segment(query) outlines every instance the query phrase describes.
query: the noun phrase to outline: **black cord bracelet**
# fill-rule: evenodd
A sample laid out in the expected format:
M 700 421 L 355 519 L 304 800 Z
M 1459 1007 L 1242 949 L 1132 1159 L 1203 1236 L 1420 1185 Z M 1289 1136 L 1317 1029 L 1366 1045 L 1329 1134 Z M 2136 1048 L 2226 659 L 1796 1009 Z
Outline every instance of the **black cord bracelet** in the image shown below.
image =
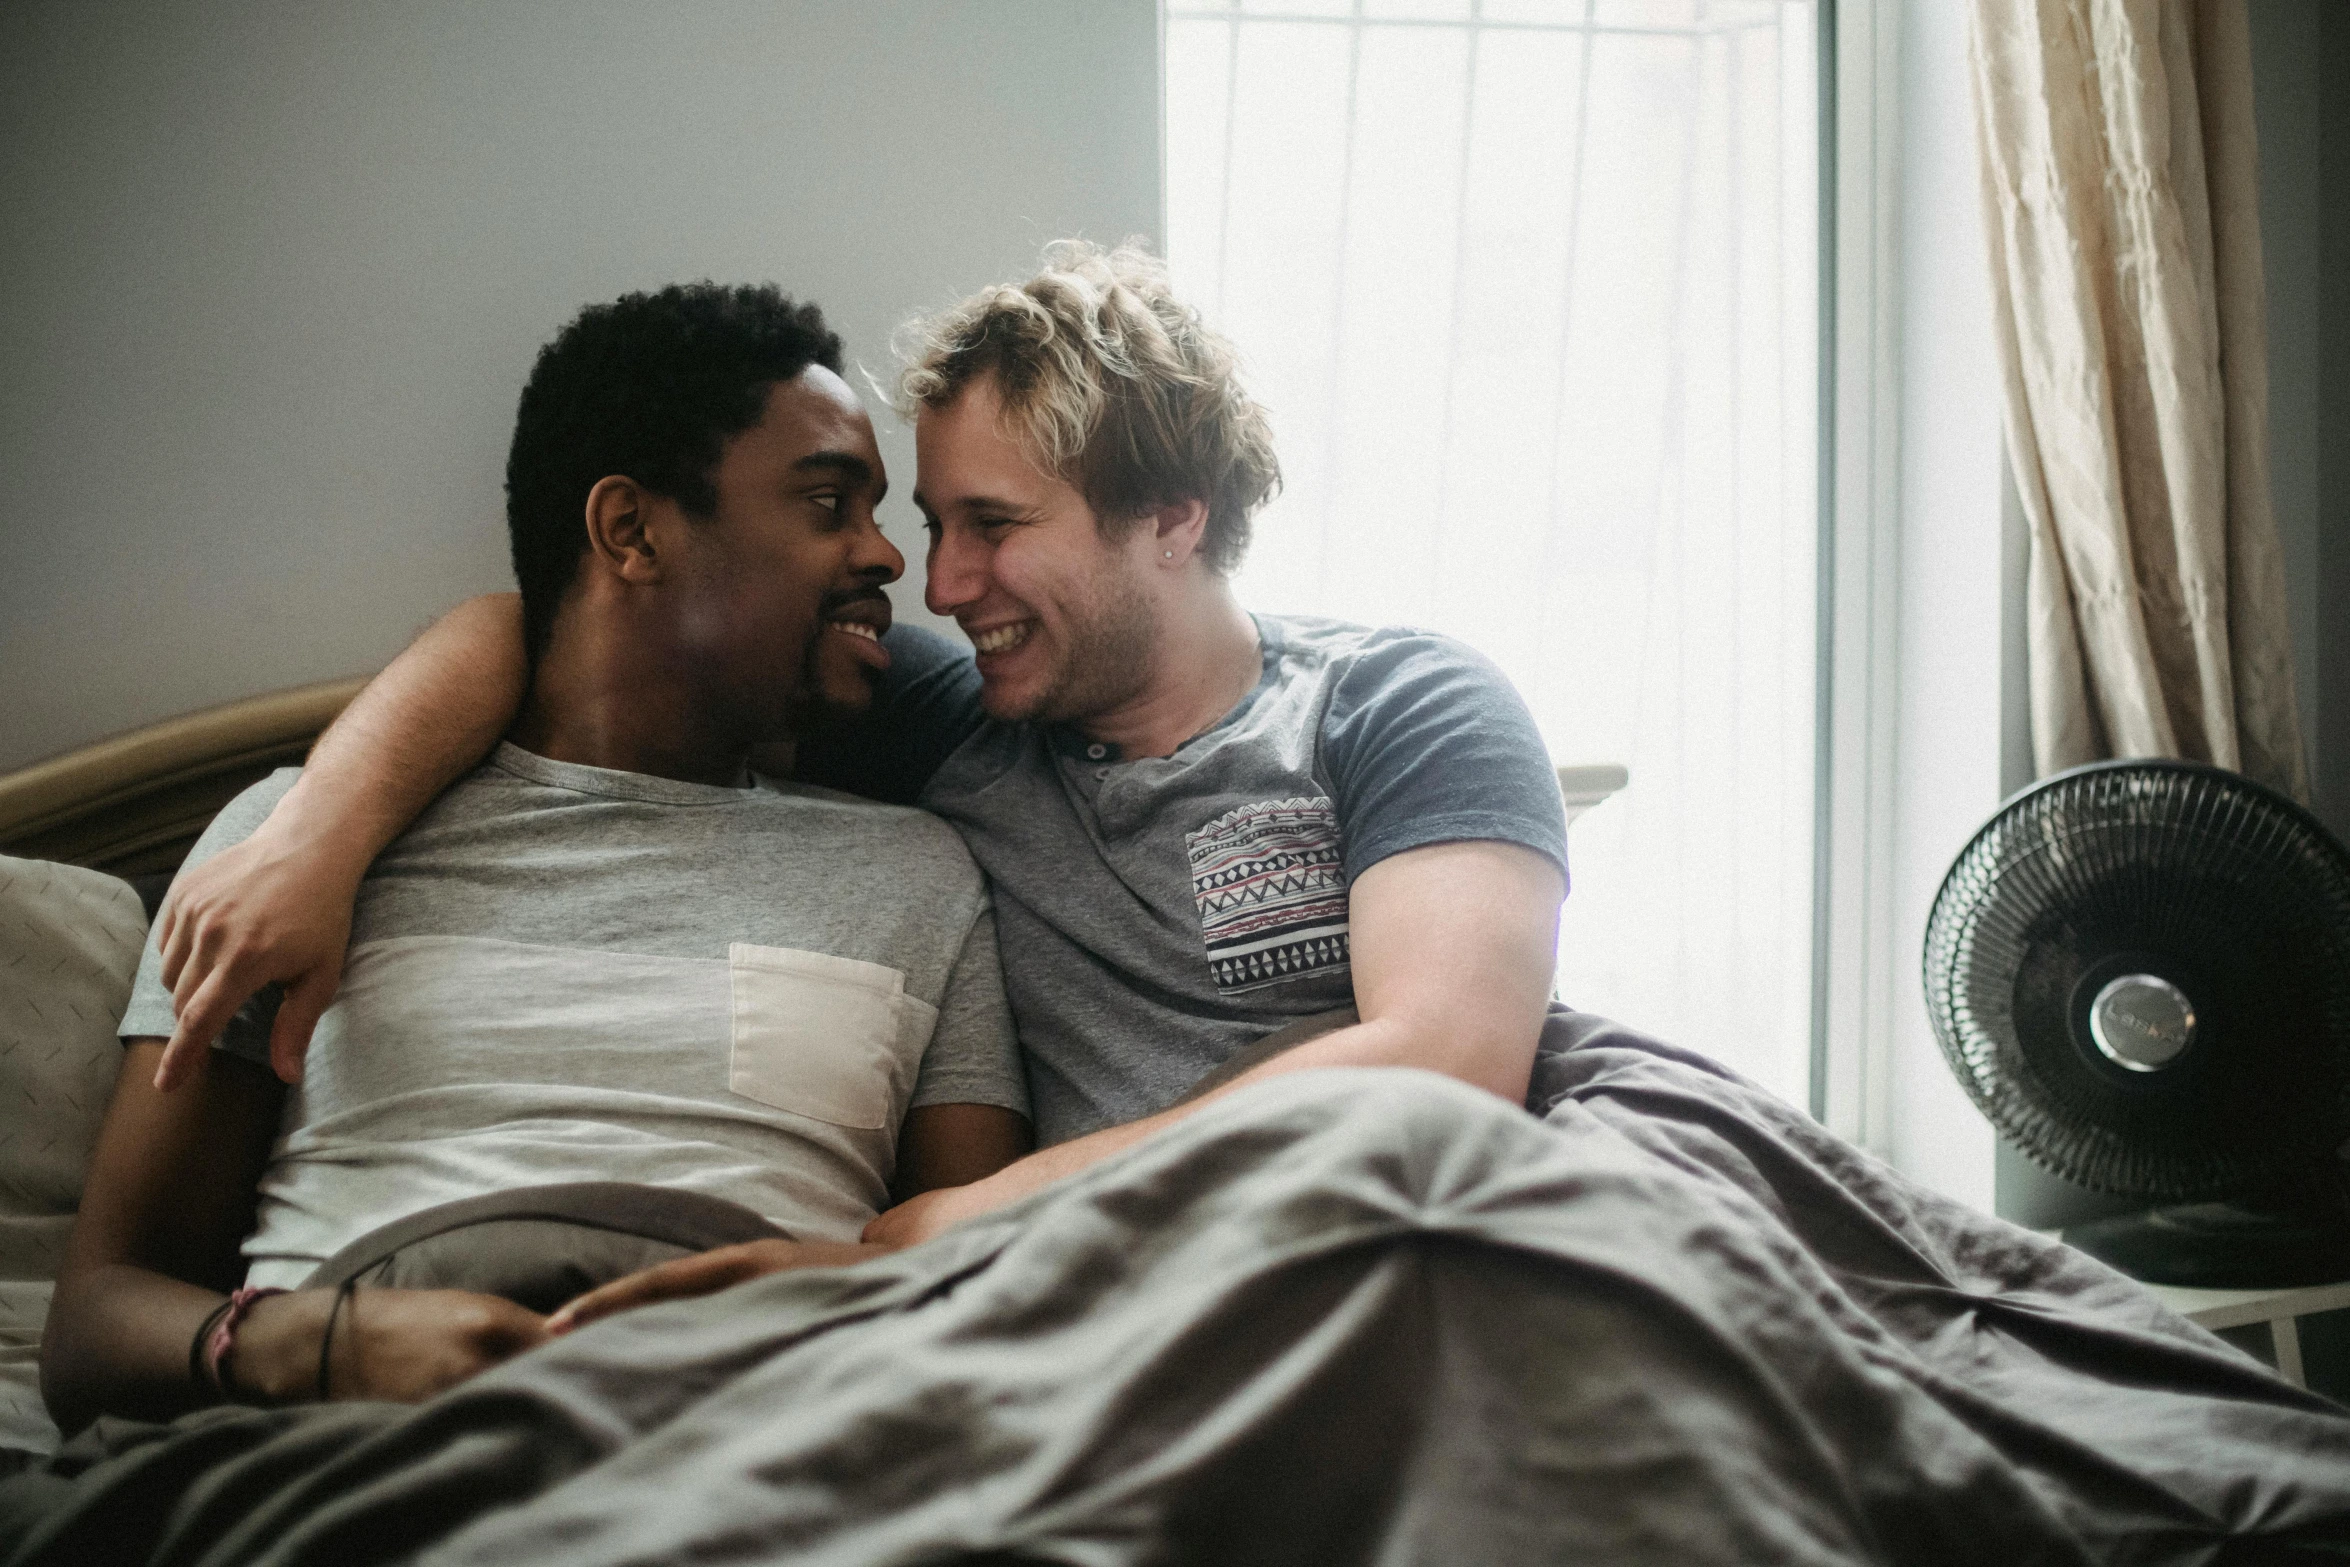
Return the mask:
M 344 1304 L 356 1290 L 357 1275 L 347 1278 L 338 1286 L 323 1333 L 316 1379 L 316 1401 L 323 1403 L 329 1400 L 331 1351 L 334 1329 Z

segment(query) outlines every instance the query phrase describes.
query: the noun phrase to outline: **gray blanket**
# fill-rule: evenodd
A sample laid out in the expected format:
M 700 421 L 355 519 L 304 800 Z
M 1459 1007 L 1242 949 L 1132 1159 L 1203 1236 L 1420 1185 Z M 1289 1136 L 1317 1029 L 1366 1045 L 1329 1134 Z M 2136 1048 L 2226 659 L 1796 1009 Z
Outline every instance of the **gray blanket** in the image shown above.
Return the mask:
M 929 1245 L 855 1268 L 772 1276 L 714 1297 L 624 1315 L 528 1355 L 424 1406 L 207 1411 L 162 1428 L 101 1422 L 43 1471 L 0 1485 L 0 1535 L 20 1562 L 604 1564 L 677 1561 L 1203 1563 L 2199 1562 L 2350 1559 L 2350 1419 L 2164 1310 L 2141 1289 L 2077 1254 L 1928 1195 L 1718 1068 L 1589 1017 L 1555 1021 L 1536 1078 L 1538 1118 L 1426 1073 L 1302 1073 L 1231 1096 L 1117 1160 Z

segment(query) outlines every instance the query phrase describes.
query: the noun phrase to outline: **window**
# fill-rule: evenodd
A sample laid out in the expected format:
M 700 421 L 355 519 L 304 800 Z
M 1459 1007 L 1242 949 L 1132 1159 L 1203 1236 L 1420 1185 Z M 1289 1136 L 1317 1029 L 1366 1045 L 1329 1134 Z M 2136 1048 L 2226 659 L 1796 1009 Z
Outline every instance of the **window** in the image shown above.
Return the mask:
M 1786 0 L 1176 0 L 1166 10 L 1168 253 L 1177 282 L 1238 342 L 1276 426 L 1288 489 L 1266 512 L 1237 588 L 1252 608 L 1424 625 L 1458 636 L 1498 661 L 1526 696 L 1558 763 L 1622 763 L 1630 785 L 1574 825 L 1558 984 L 1568 1001 L 1709 1052 L 1804 1104 L 1811 1048 L 1818 425 L 1816 8 Z

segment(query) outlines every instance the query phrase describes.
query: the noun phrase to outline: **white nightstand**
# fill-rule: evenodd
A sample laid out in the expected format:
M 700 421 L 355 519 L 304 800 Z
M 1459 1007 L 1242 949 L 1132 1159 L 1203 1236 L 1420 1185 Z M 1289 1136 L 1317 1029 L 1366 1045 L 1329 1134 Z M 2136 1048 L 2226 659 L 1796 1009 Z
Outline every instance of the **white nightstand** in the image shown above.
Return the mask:
M 2350 1281 L 2336 1284 L 2267 1290 L 2216 1290 L 2157 1285 L 2148 1286 L 2168 1307 L 2211 1331 L 2265 1324 L 2269 1329 L 2278 1373 L 2296 1385 L 2306 1386 L 2297 1323 L 2298 1318 L 2350 1307 Z

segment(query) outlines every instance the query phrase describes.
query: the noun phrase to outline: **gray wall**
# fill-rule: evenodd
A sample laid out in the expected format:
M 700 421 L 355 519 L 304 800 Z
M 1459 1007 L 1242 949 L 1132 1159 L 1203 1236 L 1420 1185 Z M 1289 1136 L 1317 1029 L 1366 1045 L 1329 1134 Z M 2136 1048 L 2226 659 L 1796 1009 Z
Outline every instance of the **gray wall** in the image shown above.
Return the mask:
M 2350 235 L 2342 208 L 2350 199 L 2344 160 L 2350 156 L 2350 99 L 2341 86 L 2350 64 L 2350 8 L 2335 0 L 2253 0 L 2251 17 L 2270 351 L 2270 437 L 2276 511 L 2285 551 L 2299 693 L 2318 811 L 2338 835 L 2350 840 L 2350 472 L 2344 450 L 2350 415 Z
M 378 666 L 427 620 L 467 593 L 508 586 L 499 481 L 515 398 L 535 350 L 580 304 L 679 279 L 772 280 L 820 302 L 865 365 L 885 368 L 887 333 L 909 311 L 1026 267 L 1049 237 L 1155 234 L 1160 221 L 1157 26 L 1152 0 L 719 0 L 652 6 L 609 0 L 413 0 L 382 4 L 20 0 L 0 8 L 0 365 L 0 769 L 204 704 Z M 919 568 L 910 443 L 886 415 L 878 420 L 896 488 L 884 525 Z M 918 583 L 896 597 L 918 615 Z

